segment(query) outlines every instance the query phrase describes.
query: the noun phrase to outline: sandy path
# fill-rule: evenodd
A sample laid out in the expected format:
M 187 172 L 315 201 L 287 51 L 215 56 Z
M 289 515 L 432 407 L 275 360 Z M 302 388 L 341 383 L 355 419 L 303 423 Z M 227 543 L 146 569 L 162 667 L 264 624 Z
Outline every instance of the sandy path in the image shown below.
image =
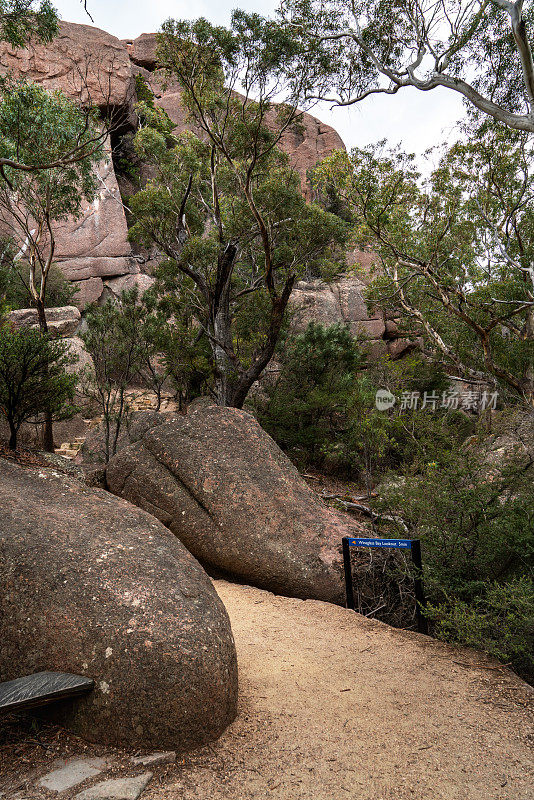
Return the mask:
M 506 672 L 459 665 L 453 661 L 483 663 L 478 654 L 393 629 L 328 604 L 277 597 L 263 591 L 219 581 L 215 584 L 231 618 L 239 657 L 241 709 L 238 719 L 217 743 L 188 757 L 167 786 L 152 784 L 142 800 L 209 799 L 336 800 L 341 797 L 362 800 L 528 800 L 534 797 L 534 772 L 531 748 L 533 731 L 525 704 L 530 693 L 523 683 Z
M 216 581 L 216 587 L 228 610 L 236 641 L 240 672 L 240 711 L 237 719 L 216 744 L 197 750 L 169 766 L 154 768 L 154 778 L 140 800 L 363 800 L 532 800 L 534 796 L 533 731 L 528 710 L 533 691 L 508 671 L 482 668 L 481 664 L 491 665 L 480 654 L 391 628 L 329 604 L 276 597 L 262 590 Z M 73 789 L 57 796 L 37 787 L 37 779 L 54 768 L 57 758 L 102 756 L 110 761 L 109 772 L 98 778 L 139 774 L 130 761 L 131 753 L 90 745 L 53 726 L 38 735 L 20 733 L 15 721 L 11 733 L 12 744 L 0 745 L 0 792 L 7 789 L 3 800 L 71 800 L 80 789 Z

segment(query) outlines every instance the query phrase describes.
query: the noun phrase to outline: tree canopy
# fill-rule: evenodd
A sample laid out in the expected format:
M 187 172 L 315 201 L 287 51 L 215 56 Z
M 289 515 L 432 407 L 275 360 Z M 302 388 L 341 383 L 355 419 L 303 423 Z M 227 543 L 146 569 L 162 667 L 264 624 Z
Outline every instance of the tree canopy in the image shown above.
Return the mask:
M 386 147 L 385 143 L 334 155 L 317 169 L 317 184 L 333 186 L 352 214 L 361 244 L 371 245 L 379 254 L 384 275 L 376 281 L 373 297 L 382 307 L 400 310 L 409 329 L 423 334 L 430 353 L 467 376 L 481 377 L 488 374 L 532 405 L 534 398 L 534 298 L 532 236 L 532 146 L 527 135 L 494 126 L 476 141 L 459 142 L 444 151 L 428 182 L 421 182 L 413 157 Z
M 460 94 L 472 107 L 515 130 L 534 132 L 534 67 L 530 40 L 533 17 L 532 4 L 523 0 L 402 0 L 282 0 L 280 11 L 283 27 L 293 33 L 300 46 L 301 69 L 307 76 L 306 96 L 326 99 L 341 105 L 351 105 L 373 94 L 394 94 L 408 86 L 427 91 L 442 87 Z M 291 65 L 288 71 L 295 74 Z
M 3 180 L 0 184 L 0 213 L 4 230 L 9 233 L 20 250 L 13 263 L 20 259 L 29 263 L 29 278 L 28 289 L 31 300 L 38 310 L 45 330 L 44 310 L 47 279 L 53 261 L 55 242 L 55 223 L 79 215 L 83 200 L 92 200 L 99 183 L 93 167 L 104 155 L 96 116 L 82 111 L 59 91 L 48 92 L 36 83 L 12 83 L 0 102 L 0 155 L 6 162 L 13 161 L 27 163 L 33 160 L 41 166 L 33 171 L 21 170 L 6 163 L 0 169 Z M 81 157 L 67 164 L 62 162 L 61 154 L 78 150 Z
M 160 38 L 159 55 L 171 79 L 178 82 L 194 133 L 174 137 L 171 124 L 148 100 L 139 108 L 144 124 L 134 140 L 140 157 L 152 165 L 154 178 L 129 202 L 135 222 L 130 234 L 139 241 L 154 243 L 168 258 L 159 273 L 164 294 L 175 297 L 180 306 L 187 299 L 202 333 L 210 341 L 218 402 L 241 407 L 248 392 L 273 355 L 282 327 L 288 301 L 296 278 L 308 271 L 334 270 L 343 253 L 337 248 L 345 241 L 345 223 L 303 199 L 299 178 L 278 146 L 285 132 L 300 121 L 296 105 L 275 106 L 272 101 L 278 77 L 277 61 L 268 53 L 252 48 L 249 27 L 225 31 L 199 19 L 196 23 L 168 22 Z M 246 94 L 235 92 L 240 75 Z
M 56 11 L 50 0 L 12 0 L 0 0 L 0 40 L 5 41 L 14 47 L 23 47 L 30 38 L 35 37 L 43 41 L 51 41 L 58 31 L 58 20 Z

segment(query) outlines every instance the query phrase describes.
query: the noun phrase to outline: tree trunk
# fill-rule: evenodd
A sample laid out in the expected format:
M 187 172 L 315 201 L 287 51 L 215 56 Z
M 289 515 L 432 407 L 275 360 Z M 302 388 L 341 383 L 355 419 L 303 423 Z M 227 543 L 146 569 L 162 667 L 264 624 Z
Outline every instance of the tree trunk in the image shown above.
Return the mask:
M 529 363 L 526 372 L 526 379 L 525 396 L 528 403 L 531 407 L 534 407 L 534 360 Z M 534 341 L 534 306 L 532 306 L 527 310 L 526 331 L 526 338 L 527 348 L 530 344 L 531 348 Z
M 216 375 L 215 386 L 216 401 L 219 406 L 231 406 L 236 380 L 236 367 L 230 355 L 233 351 L 232 340 L 231 317 L 227 292 L 220 299 L 220 305 L 214 315 L 211 345 Z
M 241 409 L 253 384 L 260 378 L 264 370 L 273 357 L 279 337 L 285 313 L 294 282 L 294 277 L 290 276 L 287 280 L 282 293 L 277 299 L 273 300 L 269 329 L 266 343 L 262 349 L 256 356 L 247 370 L 242 372 L 234 383 L 228 405 L 236 408 Z
M 47 411 L 45 414 L 45 418 L 43 428 L 43 436 L 42 441 L 43 442 L 43 451 L 53 453 L 54 451 L 53 422 L 51 413 Z M 48 333 L 48 327 L 44 304 L 41 300 L 37 300 L 36 303 L 40 330 L 42 334 Z
M 15 426 L 11 423 L 9 423 L 10 431 L 9 448 L 14 451 L 17 449 L 17 442 L 18 432 Z

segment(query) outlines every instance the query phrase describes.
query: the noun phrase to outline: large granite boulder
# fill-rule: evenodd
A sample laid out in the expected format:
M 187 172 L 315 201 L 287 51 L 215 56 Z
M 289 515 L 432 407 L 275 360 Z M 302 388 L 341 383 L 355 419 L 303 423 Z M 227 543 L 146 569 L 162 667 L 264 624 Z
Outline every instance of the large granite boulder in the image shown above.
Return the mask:
M 156 69 L 158 62 L 156 54 L 157 46 L 157 39 L 155 33 L 144 33 L 133 40 L 122 40 L 128 51 L 129 56 L 133 63 L 147 70 L 152 71 Z
M 45 312 L 48 327 L 50 335 L 55 338 L 70 337 L 76 333 L 81 321 L 81 314 L 77 307 L 72 306 L 57 307 L 47 308 Z M 39 329 L 38 311 L 34 308 L 27 308 L 25 309 L 17 309 L 8 313 L 7 318 L 15 328 L 28 327 L 34 329 Z
M 117 746 L 185 750 L 217 738 L 236 715 L 237 679 L 236 655 L 228 616 L 203 568 L 175 537 L 151 515 L 104 491 L 91 489 L 71 478 L 48 469 L 30 470 L 0 459 L 0 671 L 3 681 L 38 671 L 65 671 L 93 677 L 97 688 L 86 698 L 49 708 L 46 713 L 86 739 Z
M 6 42 L 0 42 L 0 61 L 3 73 L 8 72 L 23 79 L 40 83 L 48 90 L 59 89 L 72 99 L 106 109 L 113 108 L 130 109 L 133 99 L 131 79 L 131 66 L 127 50 L 116 37 L 91 25 L 83 25 L 61 21 L 58 35 L 48 44 L 33 42 L 25 48 L 13 48 Z
M 174 415 L 156 425 L 149 424 L 143 433 L 141 423 L 136 424 L 136 443 L 121 449 L 108 465 L 106 473 L 108 489 L 157 516 L 206 567 L 280 594 L 343 603 L 344 589 L 341 559 L 341 538 L 346 535 L 362 535 L 362 529 L 323 505 L 319 497 L 309 489 L 293 465 L 251 415 L 239 410 L 212 406 L 197 408 L 184 416 Z

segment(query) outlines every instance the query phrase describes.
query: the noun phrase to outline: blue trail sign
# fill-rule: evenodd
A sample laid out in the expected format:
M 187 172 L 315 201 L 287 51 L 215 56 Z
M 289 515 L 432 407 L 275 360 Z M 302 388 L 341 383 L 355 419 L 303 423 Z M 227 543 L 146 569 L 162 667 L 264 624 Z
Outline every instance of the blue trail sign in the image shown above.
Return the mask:
M 342 541 L 346 592 L 346 607 L 355 611 L 355 604 L 352 580 L 352 569 L 350 553 L 350 547 L 360 547 L 381 548 L 410 550 L 414 566 L 416 571 L 414 583 L 418 632 L 428 633 L 427 619 L 422 612 L 426 602 L 424 592 L 422 578 L 422 568 L 421 547 L 419 539 L 395 539 L 361 538 L 343 537 Z
M 402 539 L 389 539 L 367 538 L 348 538 L 348 546 L 367 547 L 396 548 L 403 549 L 411 549 L 412 545 L 412 540 Z

